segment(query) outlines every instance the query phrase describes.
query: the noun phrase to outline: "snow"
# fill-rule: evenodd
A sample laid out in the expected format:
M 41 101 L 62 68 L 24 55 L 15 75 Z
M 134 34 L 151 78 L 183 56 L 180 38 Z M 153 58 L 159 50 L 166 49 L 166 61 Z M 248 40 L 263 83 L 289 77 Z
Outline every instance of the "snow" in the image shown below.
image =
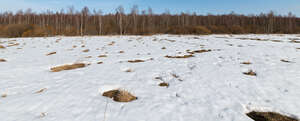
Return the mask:
M 0 96 L 6 93 L 7 97 L 0 97 L 0 120 L 6 121 L 122 121 L 253 121 L 244 114 L 252 110 L 267 111 L 274 111 L 298 118 L 300 117 L 300 48 L 300 43 L 290 42 L 293 40 L 300 41 L 300 35 L 207 35 L 203 36 L 187 35 L 155 35 L 151 36 L 107 36 L 63 37 L 33 38 L 0 38 L 0 45 L 6 46 L 10 43 L 19 43 L 20 45 L 0 49 L 0 57 L 8 61 L 0 63 Z M 119 88 L 127 90 L 139 98 L 135 101 L 126 103 L 115 102 L 101 94 L 105 91 Z M 50 68 L 58 65 L 71 64 L 78 62 L 91 63 L 88 67 L 60 72 L 50 72 Z M 187 55 L 186 50 L 200 50 L 203 49 L 212 49 L 212 52 L 194 53 L 195 57 L 179 59 L 163 57 L 167 55 Z M 256 72 L 257 76 L 243 75 L 248 69 Z M 161 87 L 157 85 L 162 82 L 169 82 L 169 87 Z M 146 60 L 139 63 L 129 63 L 128 60 L 138 60 Z M 49 52 L 57 52 L 57 54 L 46 56 Z M 248 61 L 253 63 L 249 65 L 241 64 Z M 282 59 L 289 60 L 289 63 L 280 61 Z M 81 52 L 88 48 L 90 52 Z M 40 89 L 46 89 L 42 92 L 37 93 Z M 97 57 L 100 55 L 107 55 L 107 57 Z M 104 64 L 97 64 L 100 60 Z M 78 47 L 73 48 L 74 44 Z M 85 57 L 92 56 L 92 58 Z

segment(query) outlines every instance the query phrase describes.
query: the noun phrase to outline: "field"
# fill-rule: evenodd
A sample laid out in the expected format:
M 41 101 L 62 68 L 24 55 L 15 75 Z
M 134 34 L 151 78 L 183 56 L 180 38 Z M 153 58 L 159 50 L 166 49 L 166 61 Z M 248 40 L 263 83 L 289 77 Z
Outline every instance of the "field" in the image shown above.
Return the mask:
M 98 37 L 94 36 L 76 37 L 19 38 L 0 38 L 0 121 L 7 121 L 253 121 L 245 114 L 253 111 L 265 111 L 276 112 L 299 119 L 300 111 L 300 35 L 207 35 L 203 36 L 189 35 L 182 36 L 178 35 L 155 35 L 151 36 L 106 36 Z M 101 96 L 106 92 L 112 90 L 114 95 L 119 90 L 125 90 L 132 94 L 130 98 L 120 103 L 114 96 Z

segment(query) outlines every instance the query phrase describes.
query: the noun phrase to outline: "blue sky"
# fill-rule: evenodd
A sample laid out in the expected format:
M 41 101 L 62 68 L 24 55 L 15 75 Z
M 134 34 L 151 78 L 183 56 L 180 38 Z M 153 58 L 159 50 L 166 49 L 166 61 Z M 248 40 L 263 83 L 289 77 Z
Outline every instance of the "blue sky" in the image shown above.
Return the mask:
M 89 8 L 102 9 L 105 13 L 114 12 L 114 9 L 120 5 L 124 6 L 125 10 L 129 10 L 132 5 L 138 5 L 140 9 L 145 8 L 152 7 L 155 13 L 160 13 L 168 9 L 173 13 L 178 13 L 182 11 L 187 12 L 196 12 L 200 14 L 205 14 L 209 13 L 216 14 L 229 13 L 234 10 L 237 13 L 249 14 L 252 13 L 256 14 L 262 12 L 268 12 L 272 10 L 279 14 L 286 14 L 290 11 L 300 17 L 300 0 L 0 0 L 0 11 L 10 10 L 11 11 L 16 11 L 20 9 L 33 8 L 34 11 L 46 11 L 47 9 L 56 10 L 60 10 L 61 8 L 65 8 L 69 6 L 73 6 L 77 9 L 80 9 L 85 6 L 88 6 Z

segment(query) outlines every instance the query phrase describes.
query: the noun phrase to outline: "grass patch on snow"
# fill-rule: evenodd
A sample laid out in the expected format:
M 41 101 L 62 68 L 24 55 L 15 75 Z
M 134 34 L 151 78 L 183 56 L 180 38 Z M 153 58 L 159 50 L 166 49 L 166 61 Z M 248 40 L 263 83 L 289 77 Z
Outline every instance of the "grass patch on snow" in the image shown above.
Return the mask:
M 286 116 L 285 116 L 275 112 L 257 112 L 253 111 L 246 114 L 246 115 L 255 121 L 297 121 L 299 120 Z
M 138 99 L 137 98 L 137 97 L 133 95 L 129 92 L 125 90 L 117 89 L 113 90 L 112 90 L 104 92 L 102 95 L 103 96 L 111 98 L 115 101 L 118 102 L 130 102 Z
M 50 69 L 52 72 L 58 72 L 66 70 L 73 70 L 74 69 L 86 67 L 86 64 L 82 63 L 73 63 L 75 64 L 70 64 L 64 65 L 53 67 Z

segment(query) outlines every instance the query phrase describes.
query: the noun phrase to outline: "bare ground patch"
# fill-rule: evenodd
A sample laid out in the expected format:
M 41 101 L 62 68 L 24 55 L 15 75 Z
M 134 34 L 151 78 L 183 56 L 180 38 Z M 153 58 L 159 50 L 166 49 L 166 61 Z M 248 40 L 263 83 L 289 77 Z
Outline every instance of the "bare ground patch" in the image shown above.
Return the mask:
M 50 70 L 53 72 L 58 72 L 66 70 L 71 70 L 79 68 L 83 68 L 86 67 L 86 64 L 82 63 L 76 63 L 72 64 L 69 64 L 60 66 L 52 67 Z
M 253 111 L 246 114 L 246 115 L 255 121 L 298 121 L 298 120 L 284 115 L 278 114 L 280 113 L 272 112 L 257 112 Z

